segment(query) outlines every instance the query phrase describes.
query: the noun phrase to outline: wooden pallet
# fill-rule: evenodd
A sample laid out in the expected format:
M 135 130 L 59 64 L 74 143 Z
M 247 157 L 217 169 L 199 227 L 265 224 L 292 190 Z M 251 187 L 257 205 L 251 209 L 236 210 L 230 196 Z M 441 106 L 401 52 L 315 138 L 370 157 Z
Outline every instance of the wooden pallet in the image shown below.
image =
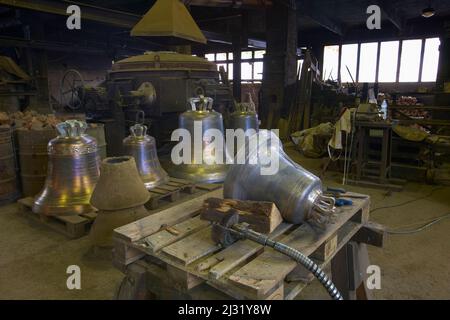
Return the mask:
M 88 234 L 91 226 L 97 216 L 96 212 L 92 212 L 78 215 L 64 216 L 50 216 L 35 213 L 31 210 L 33 203 L 33 197 L 26 197 L 17 201 L 19 208 L 19 212 L 31 219 L 45 225 L 58 232 L 72 239 L 76 239 L 84 236 Z M 181 202 L 185 200 L 180 194 L 186 193 L 186 195 L 198 193 L 200 194 L 221 188 L 221 185 L 215 184 L 195 184 L 186 180 L 171 178 L 168 184 L 154 189 L 150 192 L 152 197 L 146 206 L 149 211 L 149 215 L 153 214 L 159 210 L 158 208 L 165 202 L 171 205 L 176 205 L 176 202 Z
M 160 202 L 164 201 L 174 202 L 180 199 L 181 193 L 193 194 L 197 191 L 202 190 L 212 190 L 220 188 L 220 185 L 216 184 L 195 184 L 191 181 L 170 177 L 167 183 L 159 186 L 150 190 L 149 192 L 151 196 L 150 200 L 145 205 L 147 209 L 152 210 L 156 209 L 160 206 Z
M 31 219 L 49 227 L 54 230 L 72 239 L 76 239 L 85 235 L 89 232 L 90 228 L 98 213 L 93 212 L 76 215 L 64 216 L 49 216 L 42 214 L 35 213 L 32 211 L 33 197 L 19 199 L 17 202 L 19 206 L 19 212 Z
M 250 299 L 294 299 L 305 286 L 305 269 L 289 258 L 269 248 L 264 247 L 249 240 L 241 240 L 224 249 L 211 240 L 211 223 L 199 219 L 198 215 L 204 199 L 211 197 L 221 197 L 222 190 L 216 190 L 160 212 L 116 229 L 114 235 L 114 265 L 129 276 L 136 274 L 147 282 L 146 289 L 161 298 L 215 298 L 219 292 L 223 298 Z M 282 223 L 272 232 L 271 237 L 299 250 L 314 259 L 322 266 L 328 265 L 336 253 L 353 238 L 368 221 L 369 211 L 369 198 L 361 199 L 353 199 L 353 205 L 339 208 L 332 223 L 324 230 L 316 230 L 307 224 L 297 225 Z M 208 297 L 195 295 L 195 292 L 210 292 Z

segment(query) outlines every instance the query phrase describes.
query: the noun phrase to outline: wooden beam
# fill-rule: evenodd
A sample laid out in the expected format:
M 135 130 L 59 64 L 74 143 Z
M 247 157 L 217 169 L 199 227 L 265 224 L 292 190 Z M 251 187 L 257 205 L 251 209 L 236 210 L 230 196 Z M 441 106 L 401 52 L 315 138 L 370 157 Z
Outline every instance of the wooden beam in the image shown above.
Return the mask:
M 82 19 L 84 19 L 117 27 L 128 29 L 132 29 L 142 17 L 142 15 L 130 13 L 122 11 L 114 10 L 102 7 L 79 3 L 73 3 L 80 7 L 82 14 Z M 31 1 L 23 0 L 0 0 L 0 4 L 8 7 L 12 7 L 58 15 L 67 16 L 66 10 L 70 3 L 47 0 L 35 0 Z M 231 37 L 224 34 L 202 30 L 203 35 L 204 34 L 208 41 L 230 44 L 232 43 Z M 255 39 L 249 39 L 249 46 L 265 47 L 265 42 Z
M 386 227 L 377 223 L 373 222 L 368 222 L 354 235 L 351 241 L 354 241 L 359 243 L 363 243 L 382 248 L 384 245 L 387 236 Z
M 393 6 L 392 1 L 392 0 L 389 1 L 385 0 L 369 0 L 370 4 L 374 4 L 379 6 L 381 10 L 382 16 L 383 18 L 383 16 L 389 20 L 397 29 L 401 31 L 403 28 L 405 22 L 405 18 L 401 15 L 399 13 L 397 9 Z
M 338 35 L 341 36 L 344 34 L 342 25 L 324 14 L 323 10 L 317 5 L 315 1 L 308 1 L 302 0 L 297 2 L 297 7 L 296 5 L 297 12 L 309 18 L 321 26 Z

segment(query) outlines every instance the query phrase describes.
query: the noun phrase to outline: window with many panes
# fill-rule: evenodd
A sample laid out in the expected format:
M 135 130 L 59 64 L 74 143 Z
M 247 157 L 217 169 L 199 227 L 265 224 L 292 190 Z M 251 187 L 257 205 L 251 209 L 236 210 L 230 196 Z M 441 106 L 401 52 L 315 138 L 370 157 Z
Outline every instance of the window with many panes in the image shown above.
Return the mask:
M 341 80 L 341 82 L 350 82 L 355 81 L 360 83 L 365 82 L 432 82 L 436 81 L 439 57 L 439 48 L 440 42 L 439 38 L 429 38 L 425 39 L 411 39 L 395 41 L 374 42 L 349 44 L 325 46 L 323 56 L 323 71 L 322 75 L 324 80 Z
M 261 82 L 263 74 L 263 61 L 265 50 L 247 50 L 241 52 L 241 82 Z M 215 53 L 205 54 L 205 58 L 212 62 L 215 62 L 218 67 L 223 66 L 228 75 L 228 80 L 233 80 L 233 53 L 229 52 L 223 53 Z
M 263 76 L 263 61 L 265 50 L 246 50 L 241 52 L 241 80 L 243 83 L 250 82 L 256 82 L 254 83 L 262 82 Z M 218 68 L 222 66 L 227 73 L 229 80 L 233 80 L 233 53 L 230 52 L 226 53 L 213 53 L 205 54 L 205 58 L 212 62 L 215 62 Z M 297 67 L 301 67 L 303 61 L 301 58 L 298 62 Z

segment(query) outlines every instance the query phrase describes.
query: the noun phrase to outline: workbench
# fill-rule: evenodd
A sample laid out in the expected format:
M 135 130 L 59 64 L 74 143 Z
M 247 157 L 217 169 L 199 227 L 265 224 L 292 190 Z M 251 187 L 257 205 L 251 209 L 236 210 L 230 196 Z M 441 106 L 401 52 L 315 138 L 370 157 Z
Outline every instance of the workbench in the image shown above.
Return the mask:
M 223 198 L 221 188 L 116 229 L 114 233 L 114 265 L 126 275 L 117 292 L 117 299 L 293 299 L 313 280 L 308 272 L 294 261 L 270 248 L 264 247 L 249 240 L 239 240 L 227 248 L 223 248 L 211 239 L 211 222 L 200 219 L 199 214 L 204 200 L 210 197 Z M 314 260 L 324 269 L 331 266 L 332 278 L 345 299 L 367 298 L 370 296 L 365 285 L 366 271 L 369 264 L 366 243 L 382 247 L 385 233 L 381 226 L 369 222 L 369 197 L 354 198 L 352 205 L 338 208 L 331 223 L 321 230 L 308 224 L 294 225 L 283 221 L 269 236 L 297 249 Z

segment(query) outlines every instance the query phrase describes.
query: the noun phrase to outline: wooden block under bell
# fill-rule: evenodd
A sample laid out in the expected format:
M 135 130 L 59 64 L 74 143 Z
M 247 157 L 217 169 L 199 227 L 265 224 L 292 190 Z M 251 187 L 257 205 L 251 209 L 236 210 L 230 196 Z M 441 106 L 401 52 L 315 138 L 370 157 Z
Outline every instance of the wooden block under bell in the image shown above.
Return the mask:
M 279 210 L 273 202 L 251 201 L 246 201 L 230 199 L 208 198 L 210 199 L 205 200 L 201 213 L 201 219 L 217 222 L 221 222 L 223 216 L 232 211 L 236 211 L 239 215 L 239 222 L 245 222 L 249 224 L 251 229 L 255 230 L 255 231 L 268 234 L 272 232 L 283 220 Z

